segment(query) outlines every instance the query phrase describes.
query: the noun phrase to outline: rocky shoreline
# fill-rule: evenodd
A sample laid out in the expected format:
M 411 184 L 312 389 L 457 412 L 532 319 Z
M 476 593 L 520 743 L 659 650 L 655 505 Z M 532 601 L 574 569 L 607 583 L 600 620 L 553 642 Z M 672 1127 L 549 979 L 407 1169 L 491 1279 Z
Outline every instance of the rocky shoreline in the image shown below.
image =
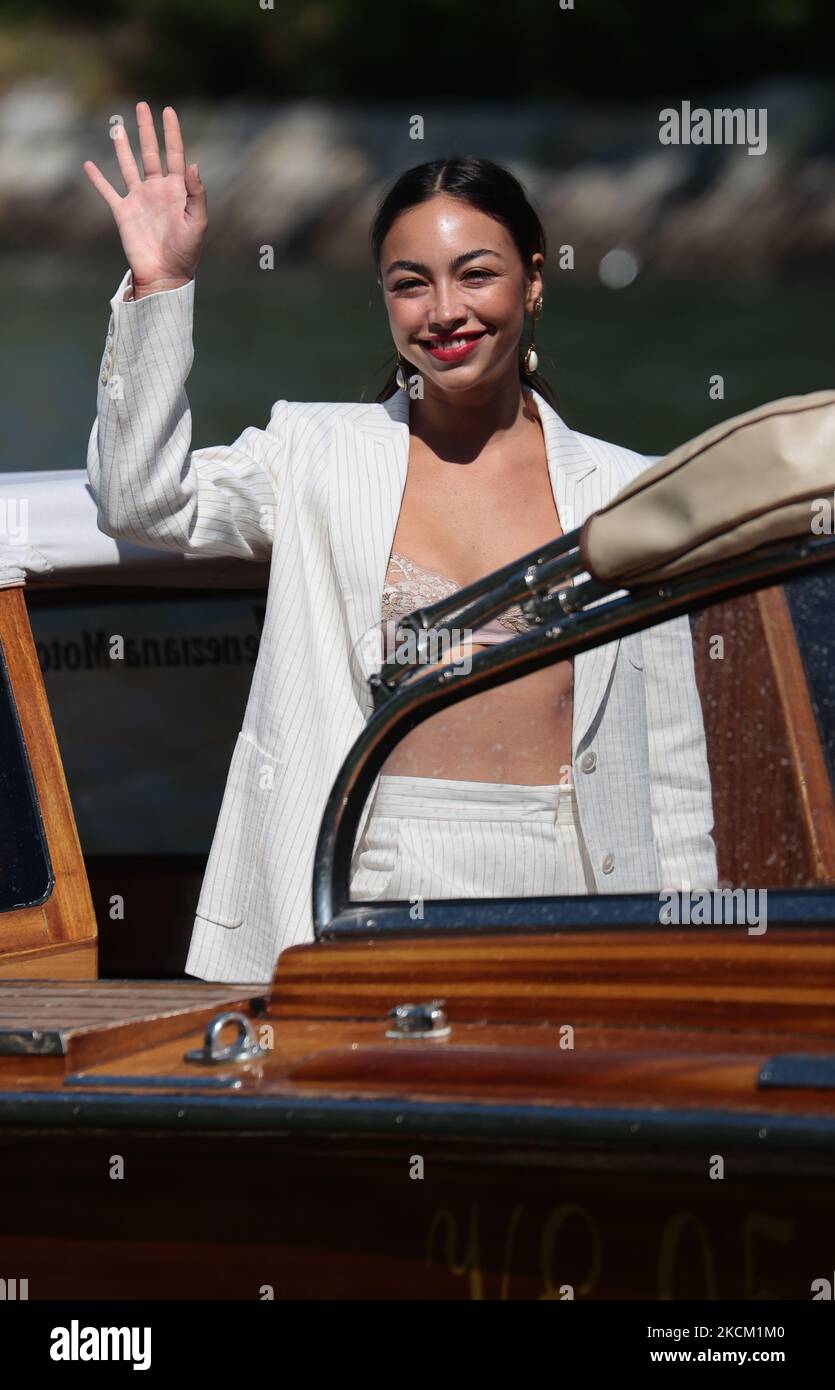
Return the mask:
M 312 257 L 343 266 L 367 265 L 367 230 L 374 207 L 389 181 L 411 164 L 453 153 L 480 153 L 508 164 L 527 186 L 547 229 L 551 266 L 563 264 L 582 277 L 599 275 L 601 259 L 614 249 L 628 250 L 637 268 L 672 274 L 761 276 L 800 269 L 835 269 L 835 99 L 822 87 L 802 81 L 711 95 L 710 105 L 765 110 L 768 117 L 768 148 L 752 156 L 743 145 L 660 142 L 659 107 L 589 107 L 554 103 L 510 108 L 433 106 L 418 114 L 391 106 L 334 106 L 308 101 L 266 107 L 239 103 L 178 103 L 189 158 L 197 160 L 209 194 L 212 253 L 242 263 L 271 247 L 276 257 Z M 0 96 L 0 251 L 60 249 L 96 252 L 113 244 L 112 220 L 80 168 L 91 157 L 121 190 L 118 168 L 106 141 L 115 116 L 133 126 L 134 96 L 108 110 L 90 111 L 61 83 L 46 79 L 16 84 Z M 424 138 L 412 139 L 419 114 Z M 163 102 L 151 102 L 158 117 Z

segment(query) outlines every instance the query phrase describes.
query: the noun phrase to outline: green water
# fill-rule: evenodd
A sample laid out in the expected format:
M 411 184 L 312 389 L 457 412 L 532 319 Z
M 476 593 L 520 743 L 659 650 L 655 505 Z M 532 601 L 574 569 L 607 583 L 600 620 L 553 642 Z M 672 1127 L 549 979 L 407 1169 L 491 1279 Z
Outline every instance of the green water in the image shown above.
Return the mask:
M 714 423 L 772 398 L 835 386 L 835 358 L 831 309 L 835 281 L 820 276 L 777 282 L 714 282 L 640 278 L 627 289 L 615 291 L 562 274 L 549 282 L 539 336 L 542 368 L 557 390 L 562 414 L 573 427 L 651 454 L 662 453 Z M 373 400 L 392 348 L 373 275 L 312 265 L 284 266 L 274 272 L 233 270 L 207 254 L 198 273 L 195 321 L 195 363 L 188 385 L 196 447 L 233 441 L 247 425 L 265 425 L 273 400 Z M 3 379 L 0 394 L 0 467 L 7 470 L 84 467 L 87 439 L 95 414 L 96 379 L 113 295 L 125 268 L 120 259 L 78 262 L 33 256 L 0 261 Z M 724 376 L 724 400 L 710 400 L 709 378 Z

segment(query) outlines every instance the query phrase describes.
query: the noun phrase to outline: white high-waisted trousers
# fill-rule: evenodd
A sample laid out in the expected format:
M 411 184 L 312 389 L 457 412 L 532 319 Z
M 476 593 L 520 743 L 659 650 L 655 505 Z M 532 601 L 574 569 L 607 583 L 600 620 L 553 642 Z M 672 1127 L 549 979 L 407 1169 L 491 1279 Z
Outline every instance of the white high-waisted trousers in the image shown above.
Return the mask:
M 573 785 L 503 784 L 381 774 L 374 805 L 352 861 L 350 896 L 352 900 L 478 897 L 491 898 L 596 893 L 594 879 L 580 825 Z

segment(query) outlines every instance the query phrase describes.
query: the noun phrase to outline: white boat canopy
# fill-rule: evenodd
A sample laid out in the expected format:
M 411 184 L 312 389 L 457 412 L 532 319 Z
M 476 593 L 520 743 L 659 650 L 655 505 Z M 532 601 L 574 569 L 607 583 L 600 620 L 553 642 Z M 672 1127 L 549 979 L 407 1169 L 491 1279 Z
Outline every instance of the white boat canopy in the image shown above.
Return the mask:
M 85 470 L 0 472 L 0 587 L 24 586 L 41 589 L 78 585 L 171 587 L 264 590 L 267 585 L 269 566 L 267 561 L 248 561 L 237 558 L 200 557 L 142 546 L 107 536 L 98 528 L 97 509 Z

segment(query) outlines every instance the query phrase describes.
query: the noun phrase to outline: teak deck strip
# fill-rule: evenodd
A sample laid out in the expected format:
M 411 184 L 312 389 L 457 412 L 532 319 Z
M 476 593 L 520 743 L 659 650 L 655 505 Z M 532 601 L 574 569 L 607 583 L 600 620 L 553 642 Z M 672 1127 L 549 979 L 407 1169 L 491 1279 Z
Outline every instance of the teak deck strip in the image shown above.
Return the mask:
M 259 1007 L 264 995 L 263 987 L 240 985 L 139 982 L 109 983 L 93 981 L 80 984 L 35 982 L 0 984 L 0 1079 L 13 1059 L 60 1057 L 68 1069 L 123 1055 L 206 1024 L 222 1009 L 237 1009 L 251 1014 Z

